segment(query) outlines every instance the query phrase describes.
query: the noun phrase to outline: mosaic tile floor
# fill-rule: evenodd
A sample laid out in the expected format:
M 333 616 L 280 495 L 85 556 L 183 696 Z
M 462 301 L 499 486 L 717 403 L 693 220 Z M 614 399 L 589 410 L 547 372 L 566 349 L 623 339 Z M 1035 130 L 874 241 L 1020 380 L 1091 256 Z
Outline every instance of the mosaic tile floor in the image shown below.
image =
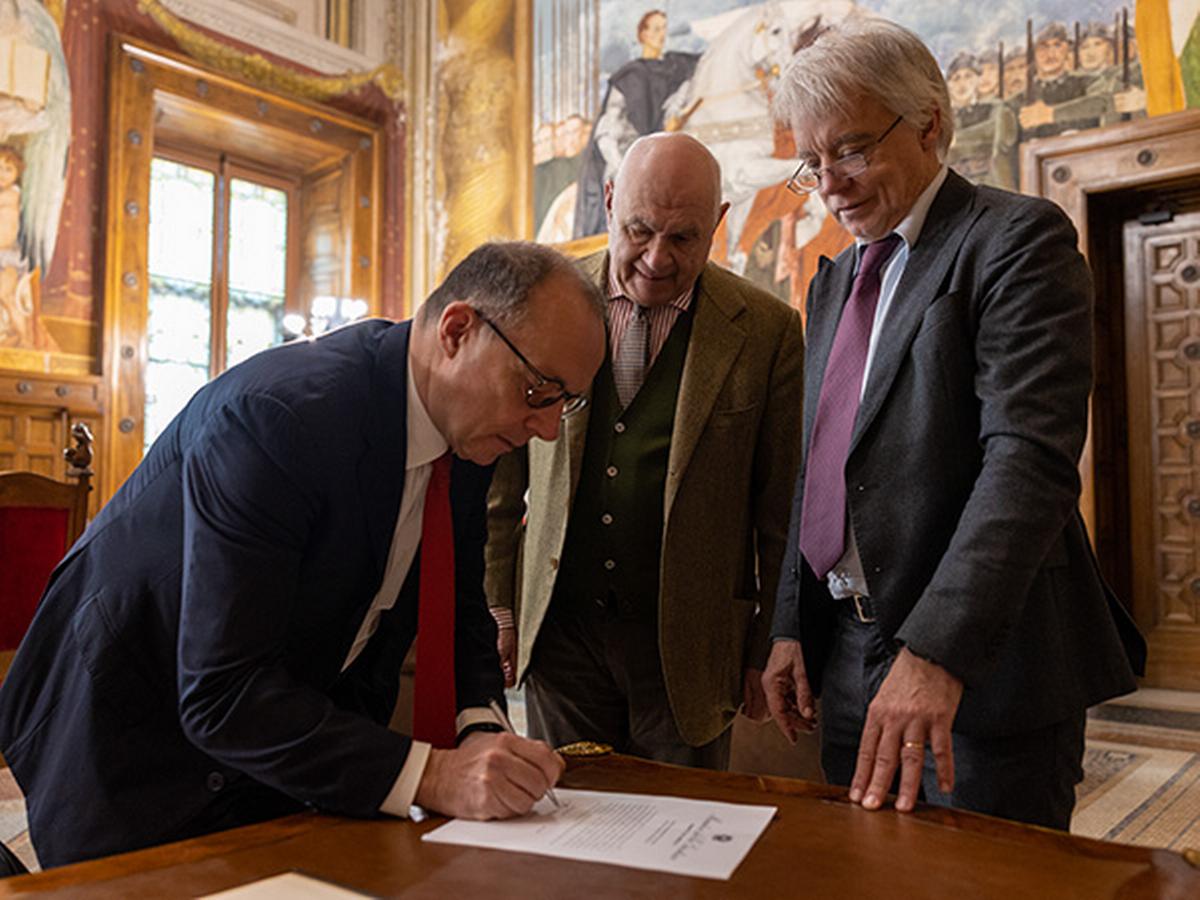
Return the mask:
M 1085 779 L 1077 790 L 1078 801 L 1071 829 L 1073 833 L 1107 840 L 1173 849 L 1200 848 L 1200 694 L 1147 689 L 1090 710 L 1084 763 Z

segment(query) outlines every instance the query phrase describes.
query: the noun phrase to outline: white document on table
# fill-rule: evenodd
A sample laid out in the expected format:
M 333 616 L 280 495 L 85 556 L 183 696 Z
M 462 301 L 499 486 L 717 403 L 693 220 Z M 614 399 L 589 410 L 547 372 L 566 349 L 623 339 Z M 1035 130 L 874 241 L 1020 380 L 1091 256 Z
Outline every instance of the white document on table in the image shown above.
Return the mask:
M 423 835 L 425 841 L 523 852 L 715 879 L 728 880 L 774 816 L 777 807 L 738 804 L 650 795 L 555 789 L 562 808 L 556 809 L 544 798 L 530 815 L 516 819 L 482 822 L 457 819 Z

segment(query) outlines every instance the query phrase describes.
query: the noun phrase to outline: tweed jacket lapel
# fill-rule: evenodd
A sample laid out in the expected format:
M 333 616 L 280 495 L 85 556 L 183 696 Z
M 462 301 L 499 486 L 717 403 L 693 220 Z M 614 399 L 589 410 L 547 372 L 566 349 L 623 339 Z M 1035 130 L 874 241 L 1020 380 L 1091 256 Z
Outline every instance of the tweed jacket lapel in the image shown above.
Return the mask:
M 557 545 L 560 550 L 565 537 L 567 518 L 565 512 L 571 508 L 580 477 L 591 408 L 590 404 L 564 419 L 558 439 L 548 444 L 540 441 L 534 441 L 549 451 L 551 488 L 556 491 L 563 490 L 568 499 L 560 525 L 554 529 Z M 586 278 L 603 293 L 607 294 L 607 251 L 600 251 L 577 261 Z M 586 390 L 589 401 L 594 390 L 594 383 Z M 606 356 L 610 353 L 606 335 Z
M 714 264 L 708 263 L 700 276 L 697 293 L 692 307 L 694 319 L 678 395 L 665 489 L 664 518 L 669 521 L 670 510 L 681 480 L 732 366 L 746 339 L 745 332 L 736 321 L 744 309 L 744 303 L 736 296 L 712 294 L 708 289 L 706 274 Z M 559 442 L 564 459 L 559 463 L 570 472 L 570 495 L 572 499 L 579 479 L 588 421 L 586 409 L 567 419 Z M 608 253 L 604 251 L 590 255 L 579 262 L 586 276 L 603 291 L 607 291 Z
M 697 443 L 710 417 L 718 396 L 746 339 L 746 333 L 737 321 L 745 307 L 742 300 L 731 292 L 710 293 L 706 274 L 713 264 L 708 263 L 699 280 L 697 294 L 692 307 L 694 318 L 677 401 L 665 489 L 664 517 L 668 522 L 672 504 Z
M 974 207 L 975 188 L 951 170 L 931 206 L 920 235 L 910 254 L 882 331 L 852 435 L 849 453 L 853 451 L 881 408 L 929 305 L 941 295 L 945 278 L 955 261 L 972 222 L 981 212 Z
M 544 522 L 536 531 L 542 538 L 537 544 L 535 552 L 556 558 L 561 555 L 565 540 L 569 516 L 580 478 L 590 415 L 590 405 L 563 419 L 558 439 L 548 442 L 535 437 L 527 444 L 531 484 L 545 483 L 545 496 L 555 498 L 566 497 L 564 502 L 542 503 L 538 513 Z M 553 585 L 552 575 L 543 586 L 547 604 Z M 593 391 L 589 386 L 588 395 Z
M 554 469 L 562 468 L 567 480 L 569 507 L 573 499 L 580 477 L 590 416 L 590 408 L 584 408 L 563 420 L 560 436 L 557 442 L 564 457 Z M 553 475 L 560 477 L 557 471 Z

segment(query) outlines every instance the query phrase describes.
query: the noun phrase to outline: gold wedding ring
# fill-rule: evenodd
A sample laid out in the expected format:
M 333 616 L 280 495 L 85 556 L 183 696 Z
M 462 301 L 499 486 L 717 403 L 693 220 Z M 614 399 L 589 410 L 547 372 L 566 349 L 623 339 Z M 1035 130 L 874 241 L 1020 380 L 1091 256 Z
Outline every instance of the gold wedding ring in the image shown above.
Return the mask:
M 913 741 L 905 740 L 902 745 L 904 749 L 911 749 L 913 748 L 924 749 L 924 742 Z

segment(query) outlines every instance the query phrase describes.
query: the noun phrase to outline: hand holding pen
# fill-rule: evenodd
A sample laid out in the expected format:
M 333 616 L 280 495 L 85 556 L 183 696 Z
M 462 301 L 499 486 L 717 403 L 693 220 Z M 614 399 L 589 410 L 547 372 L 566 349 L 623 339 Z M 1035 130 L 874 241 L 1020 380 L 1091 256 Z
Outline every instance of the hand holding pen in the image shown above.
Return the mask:
M 516 732 L 510 720 L 502 707 L 494 698 L 489 701 L 489 706 L 501 726 L 507 733 L 515 735 Z M 561 809 L 562 806 L 555 793 L 552 787 L 548 787 L 544 796 L 551 802 L 556 809 Z
M 543 742 L 516 736 L 502 709 L 497 704 L 492 707 L 496 728 L 509 733 L 484 734 L 473 733 L 454 749 L 429 748 L 414 798 L 415 805 L 426 811 L 472 820 L 504 819 L 527 814 L 561 775 L 565 767 L 563 759 Z M 557 798 L 550 792 L 551 802 L 557 804 Z

